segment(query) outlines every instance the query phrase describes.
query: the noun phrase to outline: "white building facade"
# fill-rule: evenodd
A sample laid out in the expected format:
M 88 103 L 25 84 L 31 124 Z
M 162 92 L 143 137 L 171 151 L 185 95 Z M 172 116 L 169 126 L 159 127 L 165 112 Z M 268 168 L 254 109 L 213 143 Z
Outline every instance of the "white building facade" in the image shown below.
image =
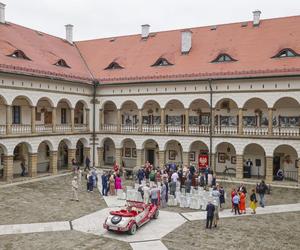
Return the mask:
M 300 147 L 300 56 L 299 29 L 291 25 L 300 23 L 300 17 L 295 17 L 261 21 L 256 11 L 252 22 L 156 33 L 149 33 L 150 25 L 143 25 L 141 35 L 76 42 L 72 41 L 72 25 L 67 25 L 66 40 L 8 23 L 1 16 L 0 33 L 4 38 L 0 45 L 0 131 L 1 179 L 8 181 L 18 177 L 21 171 L 20 163 L 24 162 L 30 176 L 34 177 L 41 173 L 57 174 L 61 170 L 70 169 L 74 158 L 82 166 L 88 156 L 93 165 L 106 168 L 112 166 L 115 161 L 129 170 L 142 166 L 146 160 L 159 167 L 169 163 L 199 166 L 199 156 L 207 155 L 212 169 L 220 175 L 227 171 L 238 179 L 249 177 L 264 179 L 270 182 L 277 178 L 278 171 L 283 170 L 284 180 L 296 183 L 300 181 L 299 161 Z M 269 29 L 276 30 L 274 37 L 288 27 L 294 36 L 272 46 L 267 42 L 271 39 Z M 10 37 L 20 35 L 27 38 L 22 41 Z M 251 168 L 245 171 L 244 167 L 247 161 L 251 163 Z M 257 37 L 263 41 L 257 46 Z M 210 48 L 210 53 L 204 54 Z

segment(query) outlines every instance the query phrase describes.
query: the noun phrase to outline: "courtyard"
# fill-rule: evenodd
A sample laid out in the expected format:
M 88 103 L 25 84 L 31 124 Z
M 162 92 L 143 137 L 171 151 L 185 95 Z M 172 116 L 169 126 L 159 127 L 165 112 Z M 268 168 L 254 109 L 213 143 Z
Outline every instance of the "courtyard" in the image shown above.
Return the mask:
M 1 217 L 0 234 L 0 249 L 78 249 L 149 249 L 147 245 L 142 248 L 143 244 L 152 244 L 161 247 L 156 249 L 181 249 L 187 246 L 191 249 L 216 249 L 220 248 L 235 249 L 251 249 L 255 247 L 259 249 L 298 249 L 300 241 L 297 236 L 300 232 L 300 228 L 298 224 L 300 220 L 300 206 L 293 203 L 300 203 L 299 188 L 287 188 L 271 187 L 271 194 L 266 196 L 267 208 L 259 210 L 255 216 L 251 215 L 243 216 L 233 216 L 228 209 L 231 205 L 227 198 L 225 210 L 220 213 L 221 219 L 218 227 L 212 230 L 205 229 L 205 212 L 201 212 L 190 209 L 175 207 L 170 207 L 162 209 L 160 217 L 157 221 L 152 221 L 140 229 L 137 234 L 133 236 L 114 234 L 110 232 L 105 232 L 102 228 L 102 221 L 111 208 L 95 188 L 93 192 L 86 192 L 86 181 L 83 177 L 80 187 L 79 196 L 80 202 L 70 201 L 72 174 L 65 174 L 55 177 L 47 177 L 26 183 L 18 183 L 11 185 L 2 185 L 0 195 L 1 204 L 0 209 Z M 5 226 L 14 225 L 21 224 L 22 228 L 16 233 L 4 234 Z M 45 231 L 26 231 L 26 227 L 45 224 Z M 228 197 L 232 188 L 238 184 L 222 182 Z M 58 232 L 58 223 L 65 223 L 66 228 Z M 133 180 L 126 180 L 123 185 L 133 185 Z M 252 185 L 246 185 L 247 189 L 251 191 Z

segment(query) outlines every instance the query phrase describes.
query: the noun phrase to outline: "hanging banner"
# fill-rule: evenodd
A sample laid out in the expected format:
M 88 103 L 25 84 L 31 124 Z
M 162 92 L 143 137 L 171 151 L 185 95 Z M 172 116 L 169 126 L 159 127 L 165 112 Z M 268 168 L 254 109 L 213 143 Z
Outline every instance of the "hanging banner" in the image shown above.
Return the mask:
M 203 155 L 199 154 L 198 159 L 198 167 L 201 169 L 203 169 L 207 167 L 209 162 L 208 159 L 209 156 L 207 154 Z

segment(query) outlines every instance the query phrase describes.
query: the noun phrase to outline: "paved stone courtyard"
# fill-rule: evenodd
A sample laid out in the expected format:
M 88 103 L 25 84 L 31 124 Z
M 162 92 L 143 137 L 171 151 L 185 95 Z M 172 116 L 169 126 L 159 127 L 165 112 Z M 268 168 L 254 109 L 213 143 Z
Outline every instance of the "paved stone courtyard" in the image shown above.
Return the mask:
M 216 230 L 204 230 L 204 224 L 205 212 L 198 212 L 194 210 L 175 207 L 164 209 L 158 220 L 152 221 L 140 229 L 135 236 L 122 235 L 106 232 L 102 227 L 103 220 L 110 209 L 121 204 L 116 198 L 109 197 L 105 202 L 96 189 L 93 193 L 86 192 L 86 182 L 83 178 L 79 195 L 80 202 L 70 201 L 71 190 L 70 183 L 72 178 L 71 174 L 53 178 L 47 178 L 28 183 L 0 187 L 0 211 L 1 215 L 0 236 L 0 249 L 119 249 L 157 249 L 180 249 L 188 247 L 192 249 L 250 249 L 254 248 L 263 249 L 297 249 L 300 244 L 299 235 L 300 231 L 300 198 L 299 189 L 272 188 L 272 194 L 267 196 L 267 205 L 299 203 L 292 205 L 268 206 L 264 209 L 258 209 L 256 216 L 233 216 L 227 208 L 220 214 L 221 218 L 220 225 Z M 235 184 L 223 183 L 228 193 Z M 130 181 L 126 181 L 126 185 L 130 185 Z M 24 224 L 11 226 L 8 224 Z M 252 188 L 247 185 L 248 191 Z

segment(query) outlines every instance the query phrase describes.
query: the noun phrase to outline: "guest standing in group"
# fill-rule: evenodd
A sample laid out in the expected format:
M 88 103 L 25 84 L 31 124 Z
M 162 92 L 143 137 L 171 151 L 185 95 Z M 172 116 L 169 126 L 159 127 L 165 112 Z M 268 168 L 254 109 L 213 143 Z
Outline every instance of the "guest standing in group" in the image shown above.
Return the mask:
M 155 183 L 154 185 L 150 192 L 151 202 L 154 205 L 158 206 L 158 202 L 160 193 L 160 189 L 158 188 L 157 187 Z
M 109 194 L 113 196 L 114 194 L 115 196 L 115 179 L 113 174 L 111 174 L 109 178 Z
M 246 214 L 246 197 L 245 193 L 241 192 L 239 192 L 240 200 L 239 206 L 240 212 Z
M 231 197 L 232 207 L 232 213 L 234 210 L 233 198 L 236 194 L 236 189 L 233 189 L 231 193 Z
M 163 208 L 167 207 L 167 185 L 164 181 L 161 185 L 161 207 Z
M 108 174 L 107 176 L 106 172 L 104 172 L 101 177 L 102 181 L 102 194 L 103 196 L 107 196 L 108 190 Z
M 217 202 L 214 203 L 215 209 L 213 219 L 213 226 L 216 227 L 217 227 L 219 219 L 219 206 Z
M 72 199 L 70 200 L 74 200 L 79 201 L 78 196 L 78 192 L 77 194 L 78 190 L 78 187 L 77 176 L 74 176 L 74 177 L 71 184 L 72 184 Z
M 117 174 L 115 180 L 115 189 L 118 190 L 122 189 L 122 180 L 119 174 Z
M 265 183 L 263 179 L 260 184 L 258 186 L 258 191 L 260 199 L 260 206 L 264 208 L 265 204 L 265 197 L 264 199 L 265 194 L 268 189 L 267 185 Z
M 21 176 L 24 177 L 25 175 L 26 168 L 25 167 L 25 162 L 23 159 L 20 164 L 21 168 Z
M 256 214 L 257 203 L 256 192 L 255 194 L 255 189 L 253 189 L 250 197 L 250 208 L 251 208 L 253 212 L 250 213 L 255 214 Z
M 222 209 L 222 204 L 225 204 L 225 191 L 223 187 L 224 186 L 220 186 L 219 190 L 220 194 L 220 209 Z
M 145 174 L 143 169 L 141 167 L 138 171 L 137 176 L 139 184 L 141 185 L 142 181 L 144 180 Z
M 237 211 L 239 215 L 241 214 L 239 208 L 240 197 L 239 196 L 236 192 L 234 196 L 232 199 L 232 201 L 234 208 L 235 216 L 237 213 Z
M 85 166 L 84 171 L 88 170 L 89 172 L 90 170 L 90 162 L 91 162 L 88 156 L 87 156 L 85 160 Z
M 211 202 L 212 201 L 209 201 L 207 207 L 206 206 L 207 215 L 206 224 L 206 228 L 210 228 L 210 229 L 212 228 L 212 224 L 214 215 L 215 207 Z

